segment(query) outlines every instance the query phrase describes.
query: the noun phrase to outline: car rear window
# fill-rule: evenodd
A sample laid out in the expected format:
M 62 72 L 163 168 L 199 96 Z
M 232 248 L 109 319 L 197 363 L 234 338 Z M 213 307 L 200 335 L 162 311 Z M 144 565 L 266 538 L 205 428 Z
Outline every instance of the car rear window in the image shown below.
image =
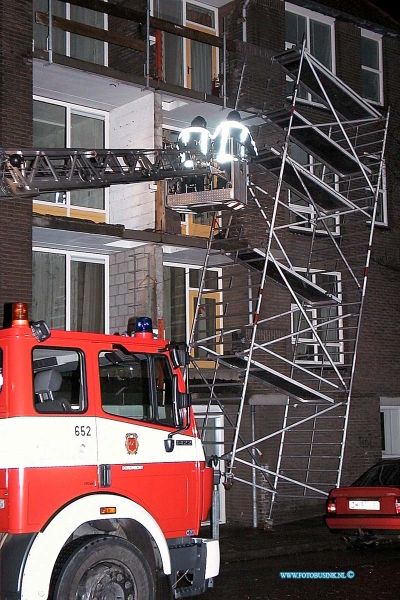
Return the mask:
M 356 487 L 392 486 L 396 487 L 400 487 L 400 464 L 379 464 L 374 466 L 358 478 L 352 485 Z

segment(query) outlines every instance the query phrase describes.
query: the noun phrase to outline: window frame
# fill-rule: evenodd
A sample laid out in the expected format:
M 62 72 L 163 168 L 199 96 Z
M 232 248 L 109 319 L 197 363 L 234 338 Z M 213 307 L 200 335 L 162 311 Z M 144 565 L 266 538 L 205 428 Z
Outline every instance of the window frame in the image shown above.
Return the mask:
M 306 48 L 311 54 L 310 47 L 310 21 L 315 21 L 329 26 L 331 31 L 331 71 L 334 75 L 336 72 L 336 53 L 335 30 L 335 19 L 326 15 L 286 2 L 285 3 L 285 13 L 289 12 L 306 19 Z M 297 95 L 297 102 L 303 102 L 308 104 L 312 104 L 320 106 L 320 103 L 313 100 L 311 94 L 307 92 L 307 98 L 302 98 Z M 285 49 L 287 50 L 293 48 L 296 44 L 286 41 L 286 30 L 285 32 Z M 293 81 L 287 76 L 286 81 Z
M 177 376 L 173 371 L 167 356 L 153 353 L 130 351 L 133 356 L 141 356 L 146 361 L 149 389 L 148 404 L 138 404 L 137 406 L 141 407 L 149 406 L 150 410 L 150 417 L 145 417 L 144 412 L 142 417 L 128 413 L 120 412 L 118 409 L 123 406 L 130 407 L 136 406 L 134 403 L 106 404 L 103 401 L 103 392 L 101 384 L 101 367 L 100 360 L 101 356 L 113 351 L 109 349 L 104 349 L 99 351 L 98 356 L 98 370 L 100 389 L 101 408 L 105 414 L 112 418 L 116 417 L 140 422 L 142 424 L 157 424 L 174 430 L 179 429 L 184 425 L 183 420 L 178 413 L 177 406 L 177 401 L 178 387 Z M 173 424 L 166 418 L 160 417 L 158 400 L 157 375 L 157 362 L 163 362 L 163 372 L 168 371 L 171 389 L 171 415 L 173 419 Z M 105 365 L 117 369 L 123 367 L 129 368 L 129 362 L 114 364 L 110 362 L 110 365 Z M 118 407 L 114 413 L 111 409 L 105 411 L 105 407 L 111 407 L 113 406 Z
M 185 342 L 188 343 L 194 318 L 194 311 L 193 304 L 199 293 L 199 287 L 190 286 L 190 270 L 202 271 L 203 267 L 198 265 L 179 263 L 174 263 L 164 259 L 163 263 L 163 267 L 177 268 L 184 269 L 185 275 L 185 322 L 186 338 Z M 222 306 L 223 292 L 220 290 L 214 290 L 214 288 L 204 288 L 203 292 L 207 292 L 206 297 L 214 299 L 218 303 L 216 307 L 216 315 L 215 324 L 216 328 L 222 328 L 223 318 L 223 311 Z M 213 360 L 196 359 L 196 363 L 201 367 L 208 367 Z M 222 276 L 222 269 L 217 267 L 206 269 L 217 273 L 217 281 L 220 281 Z M 223 345 L 218 343 L 219 352 L 222 354 L 223 350 Z M 194 354 L 192 349 L 192 356 Z
M 363 89 L 362 92 L 362 97 L 368 102 L 374 105 L 383 106 L 384 101 L 383 80 L 383 56 L 382 39 L 382 35 L 376 33 L 365 29 L 361 29 L 361 38 L 364 38 L 375 41 L 377 43 L 378 53 L 378 70 L 363 64 L 361 55 L 361 71 L 371 72 L 377 74 L 379 78 L 379 99 L 375 100 L 367 98 L 363 95 Z
M 218 36 L 218 13 L 217 9 L 210 5 L 201 3 L 196 0 L 183 0 L 183 19 L 186 26 L 196 30 Z M 210 27 L 198 24 L 198 23 L 188 20 L 187 15 L 187 4 L 191 4 L 207 10 L 214 13 L 214 27 Z M 192 84 L 191 65 L 192 63 L 191 58 L 192 40 L 186 39 L 184 45 L 183 55 L 185 68 L 184 71 L 184 84 L 185 88 L 192 89 Z M 215 47 L 211 47 L 211 77 L 209 94 L 212 94 L 212 79 L 219 76 L 219 67 L 219 49 Z M 205 93 L 203 89 L 201 93 Z
M 218 36 L 219 32 L 218 23 L 219 25 L 218 14 L 218 9 L 210 4 L 203 3 L 196 0 L 181 0 L 182 4 L 182 21 L 181 25 L 189 27 L 193 29 Z M 214 13 L 214 27 L 210 27 L 196 23 L 187 19 L 187 4 L 191 4 L 199 7 Z M 191 79 L 191 75 L 189 71 L 189 63 L 191 56 L 191 45 L 192 41 L 188 39 L 182 38 L 182 67 L 183 69 L 181 86 L 187 89 L 192 89 Z M 210 86 L 214 77 L 219 77 L 219 49 L 213 46 L 211 56 L 211 77 Z M 150 12 L 154 17 L 155 13 L 154 0 L 150 0 Z M 163 76 L 165 76 L 165 67 L 163 64 Z
M 99 254 L 79 252 L 69 250 L 50 248 L 38 246 L 33 246 L 32 252 L 40 252 L 44 253 L 57 254 L 65 256 L 65 312 L 65 330 L 70 332 L 71 324 L 71 262 L 84 262 L 104 265 L 104 333 L 109 333 L 109 305 L 110 301 L 109 286 L 109 256 L 105 254 Z
M 63 101 L 48 98 L 38 95 L 33 95 L 33 101 L 35 101 L 62 107 L 65 109 L 65 149 L 71 148 L 71 115 L 77 114 L 102 121 L 104 125 L 104 148 L 109 148 L 109 113 L 101 110 Z M 40 200 L 40 196 L 34 198 L 34 203 L 43 206 L 54 206 L 66 208 L 66 216 L 72 216 L 70 212 L 86 212 L 104 215 L 107 223 L 109 218 L 109 188 L 103 188 L 104 198 L 104 209 L 87 207 L 71 204 L 71 191 L 64 192 L 61 190 L 55 193 L 55 198 L 57 197 L 57 201 L 50 202 L 51 201 Z M 58 201 L 59 196 L 62 202 Z
M 292 303 L 290 319 L 291 339 L 292 346 L 295 347 L 301 344 L 314 347 L 313 359 L 306 358 L 301 360 L 294 355 L 294 362 L 300 364 L 305 365 L 324 366 L 328 368 L 331 366 L 327 359 L 321 360 L 318 353 L 320 346 L 317 340 L 313 338 L 313 331 L 309 329 L 308 323 L 304 323 L 303 329 L 308 328 L 307 335 L 311 335 L 311 338 L 303 337 L 296 334 L 294 327 L 294 314 L 300 310 L 297 304 Z M 337 314 L 331 318 L 337 319 L 335 329 L 337 332 L 337 341 L 324 343 L 325 347 L 337 348 L 337 354 L 340 356 L 338 361 L 332 360 L 333 364 L 340 366 L 344 364 L 344 334 L 343 329 L 344 325 L 342 305 L 340 303 L 333 305 L 337 310 Z M 327 272 L 313 269 L 310 273 L 312 282 L 322 286 L 317 280 L 317 275 L 332 275 L 336 277 L 337 292 L 337 296 L 341 301 L 342 295 L 342 280 L 340 271 L 331 271 Z M 326 306 L 316 306 L 303 309 L 310 315 L 310 320 L 314 327 L 318 325 L 320 318 L 320 310 L 326 308 Z M 306 269 L 302 268 L 294 269 L 305 277 Z M 321 337 L 320 332 L 323 331 L 323 327 L 317 327 L 317 331 Z
M 83 414 L 87 412 L 88 408 L 87 371 L 85 353 L 81 348 L 73 346 L 63 346 L 59 345 L 51 346 L 41 346 L 37 345 L 32 348 L 32 388 L 34 408 L 38 414 L 67 415 Z M 36 407 L 35 378 L 36 375 L 43 370 L 47 370 L 53 368 L 59 372 L 62 371 L 58 367 L 64 363 L 58 363 L 46 369 L 39 369 L 35 372 L 34 367 L 34 354 L 35 350 L 45 354 L 53 351 L 54 355 L 60 357 L 70 353 L 75 353 L 78 358 L 80 390 L 77 406 L 68 400 L 71 406 L 70 410 L 64 412 L 44 411 L 38 411 Z M 39 357 L 35 360 L 41 360 Z M 54 398 L 55 402 L 58 399 Z
M 380 409 L 382 433 L 382 457 L 385 458 L 400 457 L 400 444 L 399 440 L 400 424 L 400 406 L 395 401 L 399 399 L 392 399 L 393 404 L 385 405 L 381 404 Z

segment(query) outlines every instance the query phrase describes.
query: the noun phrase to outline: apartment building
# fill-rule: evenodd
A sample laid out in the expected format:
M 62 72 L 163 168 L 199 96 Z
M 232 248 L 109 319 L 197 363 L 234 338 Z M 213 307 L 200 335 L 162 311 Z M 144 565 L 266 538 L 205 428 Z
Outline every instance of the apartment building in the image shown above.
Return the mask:
M 276 286 L 268 287 L 268 305 L 279 311 L 273 320 L 261 306 L 261 322 L 253 338 L 248 326 L 256 311 L 257 285 L 233 255 L 236 248 L 267 248 L 277 194 L 276 176 L 271 183 L 268 162 L 249 163 L 250 178 L 255 182 L 244 210 L 234 211 L 211 203 L 199 212 L 176 208 L 170 197 L 177 182 L 162 179 L 96 188 L 60 190 L 30 197 L 1 197 L 0 310 L 15 300 L 29 301 L 32 319 L 43 318 L 54 328 L 125 333 L 130 318 L 148 313 L 166 337 L 191 344 L 196 367 L 189 371 L 196 408 L 203 421 L 207 454 L 223 456 L 222 469 L 229 463 L 233 435 L 234 450 L 250 441 L 249 458 L 232 466 L 235 484 L 222 486 L 221 520 L 249 525 L 323 511 L 326 488 L 338 478 L 347 483 L 382 455 L 400 455 L 400 398 L 397 348 L 399 271 L 397 190 L 399 78 L 398 73 L 400 23 L 370 3 L 258 0 L 244 2 L 167 0 L 106 2 L 82 0 L 26 0 L 2 7 L 0 67 L 0 146 L 9 149 L 37 148 L 136 149 L 142 151 L 176 147 L 178 135 L 198 114 L 204 117 L 211 133 L 234 107 L 250 129 L 260 151 L 286 146 L 287 121 L 279 130 L 276 114 L 293 102 L 293 79 L 277 57 L 297 47 L 317 62 L 317 75 L 328 70 L 335 78 L 324 85 L 327 107 L 335 108 L 337 88 L 362 105 L 368 120 L 383 115 L 380 130 L 370 135 L 371 149 L 377 138 L 385 144 L 386 159 L 380 169 L 371 258 L 367 255 L 368 281 L 353 327 L 347 327 L 341 297 L 346 298 L 347 276 L 340 267 L 353 257 L 349 240 L 362 241 L 367 254 L 371 221 L 364 205 L 353 224 L 354 207 L 318 218 L 316 206 L 284 181 L 280 205 L 285 204 L 286 218 L 277 213 L 281 251 L 295 257 L 297 273 L 341 300 L 334 310 L 318 304 L 303 311 L 316 329 L 304 327 L 301 308 Z M 271 342 L 276 343 L 268 358 L 274 369 L 280 357 L 303 370 L 322 373 L 323 385 L 329 378 L 321 347 L 329 359 L 328 371 L 338 375 L 346 390 L 343 411 L 328 421 L 318 399 L 312 403 L 297 401 L 275 383 L 250 376 L 216 359 Z M 342 195 L 344 183 L 325 173 L 306 144 L 289 142 L 290 157 Z M 331 116 L 303 81 L 295 101 L 308 123 L 321 119 L 327 132 Z M 327 253 L 324 268 L 306 269 L 311 240 L 317 239 L 314 250 Z M 335 259 L 340 238 L 346 239 L 340 260 Z M 296 422 L 296 441 L 286 434 Z M 322 247 L 328 236 L 332 244 L 328 251 Z M 336 466 L 326 466 L 327 452 Z M 281 372 L 291 378 L 292 365 Z M 226 311 L 237 302 L 233 317 Z

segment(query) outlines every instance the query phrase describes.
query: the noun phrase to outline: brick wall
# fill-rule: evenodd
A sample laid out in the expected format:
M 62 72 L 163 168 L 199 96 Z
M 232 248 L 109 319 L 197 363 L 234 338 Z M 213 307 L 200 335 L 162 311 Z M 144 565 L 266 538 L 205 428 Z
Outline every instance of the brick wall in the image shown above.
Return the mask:
M 127 329 L 128 321 L 130 317 L 149 316 L 153 321 L 153 327 L 157 328 L 157 320 L 161 317 L 162 308 L 159 304 L 159 300 L 162 296 L 163 281 L 162 276 L 162 247 L 150 244 L 118 253 L 110 256 L 110 283 L 109 293 L 110 301 L 110 333 L 124 333 Z
M 376 230 L 373 247 L 351 405 L 342 482 L 349 483 L 381 456 L 381 439 L 379 409 L 379 396 L 400 397 L 400 364 L 398 357 L 400 311 L 398 299 L 400 295 L 400 209 L 396 200 L 399 186 L 399 107 L 400 78 L 399 41 L 392 38 L 384 38 L 384 85 L 385 103 L 391 105 L 391 119 L 387 146 L 388 202 L 389 228 Z M 248 42 L 263 45 L 272 55 L 284 50 L 284 3 L 265 0 L 248 5 L 247 36 Z M 283 103 L 282 82 L 275 79 L 276 74 L 261 60 L 252 62 L 247 60 L 239 108 L 254 106 L 261 107 L 266 98 L 272 101 L 263 108 L 270 110 Z M 357 92 L 361 93 L 361 30 L 353 24 L 337 19 L 335 24 L 336 70 L 339 77 Z M 251 487 L 236 483 L 226 497 L 228 520 L 250 525 L 252 512 Z M 324 498 L 301 501 L 278 496 L 274 510 L 274 521 L 291 519 L 311 513 L 321 513 L 324 509 Z M 277 407 L 257 407 L 256 436 L 278 429 L 282 423 L 282 410 Z M 221 9 L 220 18 L 224 17 L 228 36 L 238 40 L 242 38 L 241 15 L 241 4 L 234 2 Z M 265 225 L 248 210 L 241 218 L 245 237 L 254 246 L 265 238 Z M 230 54 L 228 68 L 233 81 L 229 94 L 230 102 L 235 101 L 241 70 L 245 57 Z M 278 448 L 278 436 L 260 445 L 264 462 L 274 469 Z M 292 256 L 304 254 L 304 235 L 289 233 L 283 244 Z M 287 298 L 276 288 L 266 289 L 269 302 L 286 306 Z M 259 516 L 261 524 L 268 508 L 268 500 L 257 491 Z M 248 440 L 250 431 L 250 410 L 246 409 L 243 418 L 243 436 Z M 247 393 L 262 392 L 262 388 L 251 381 Z M 264 140 L 263 127 L 253 133 L 260 145 Z M 280 324 L 282 331 L 291 329 L 288 321 Z M 366 230 L 367 225 L 364 218 L 356 227 Z M 240 478 L 242 467 L 238 467 L 235 473 Z M 243 314 L 248 312 L 243 301 Z M 291 350 L 290 346 L 287 350 L 289 357 Z
M 0 146 L 6 147 L 31 146 L 32 141 L 32 0 L 22 0 L 12 3 L 0 0 Z M 32 204 L 29 199 L 19 200 L 9 199 L 0 201 L 0 327 L 3 322 L 3 312 L 4 304 L 19 300 L 31 303 L 32 269 L 31 247 L 32 225 Z

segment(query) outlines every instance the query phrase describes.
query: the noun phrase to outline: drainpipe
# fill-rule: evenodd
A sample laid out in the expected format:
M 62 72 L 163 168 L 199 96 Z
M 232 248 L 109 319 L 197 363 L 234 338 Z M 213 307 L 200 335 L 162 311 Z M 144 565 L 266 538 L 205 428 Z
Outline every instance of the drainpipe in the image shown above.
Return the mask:
M 53 61 L 53 37 L 52 14 L 52 0 L 48 0 L 48 33 L 47 42 L 48 60 L 48 64 L 51 65 Z
M 150 85 L 150 28 L 150 0 L 147 1 L 146 18 L 146 60 L 145 71 L 146 85 L 146 89 L 149 89 Z
M 250 0 L 245 0 L 245 1 L 242 8 L 242 38 L 243 42 L 247 42 L 247 8 L 250 2 Z

